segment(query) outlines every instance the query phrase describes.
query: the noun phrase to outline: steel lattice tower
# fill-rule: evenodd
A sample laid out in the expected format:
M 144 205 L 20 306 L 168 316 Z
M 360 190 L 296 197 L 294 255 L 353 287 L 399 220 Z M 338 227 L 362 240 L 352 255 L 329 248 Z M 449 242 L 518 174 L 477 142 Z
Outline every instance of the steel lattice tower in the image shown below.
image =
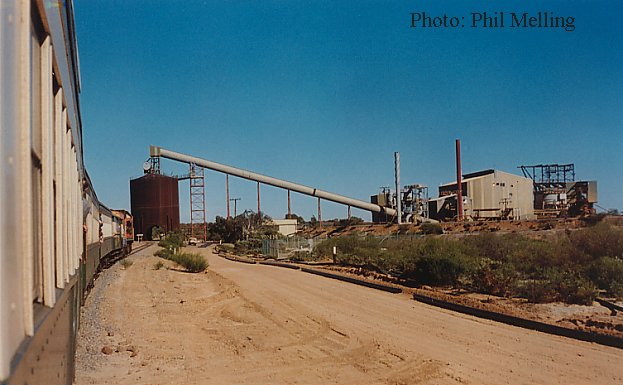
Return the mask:
M 205 214 L 205 197 L 204 168 L 203 168 L 191 163 L 189 175 L 190 185 L 191 235 L 191 236 L 205 241 L 207 236 L 207 230 Z

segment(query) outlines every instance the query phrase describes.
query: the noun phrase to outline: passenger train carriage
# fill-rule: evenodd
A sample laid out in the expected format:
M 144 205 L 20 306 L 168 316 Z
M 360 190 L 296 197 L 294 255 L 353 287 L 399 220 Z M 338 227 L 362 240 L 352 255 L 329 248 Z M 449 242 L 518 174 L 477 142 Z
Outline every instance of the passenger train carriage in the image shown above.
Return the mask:
M 0 156 L 2 163 L 0 170 L 0 384 L 72 384 L 74 375 L 74 353 L 81 304 L 86 292 L 103 261 L 130 250 L 133 235 L 131 215 L 125 210 L 112 211 L 99 201 L 83 164 L 82 127 L 79 98 L 80 86 L 79 65 L 73 14 L 72 0 L 0 0 Z

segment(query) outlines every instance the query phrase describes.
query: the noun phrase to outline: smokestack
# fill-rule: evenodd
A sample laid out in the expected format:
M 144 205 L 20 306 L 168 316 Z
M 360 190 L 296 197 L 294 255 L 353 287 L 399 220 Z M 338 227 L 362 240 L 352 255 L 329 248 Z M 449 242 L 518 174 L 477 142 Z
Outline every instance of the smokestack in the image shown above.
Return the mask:
M 458 187 L 457 196 L 457 220 L 460 221 L 463 219 L 463 210 L 462 187 L 462 178 L 461 161 L 460 144 L 460 140 L 456 138 L 456 161 L 457 183 L 457 189 Z
M 401 199 L 400 176 L 400 153 L 395 151 L 395 175 L 396 193 L 396 197 L 397 223 L 400 224 L 402 223 L 401 216 L 402 218 L 401 205 Z

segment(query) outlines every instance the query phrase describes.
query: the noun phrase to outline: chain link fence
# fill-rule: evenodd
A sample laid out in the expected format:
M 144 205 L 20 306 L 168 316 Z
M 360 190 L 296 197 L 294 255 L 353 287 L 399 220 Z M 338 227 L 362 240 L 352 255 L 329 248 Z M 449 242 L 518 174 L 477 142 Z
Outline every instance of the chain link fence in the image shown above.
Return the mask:
M 263 255 L 277 259 L 286 259 L 290 258 L 298 251 L 311 252 L 316 244 L 326 239 L 327 238 L 316 238 L 310 239 L 294 236 L 296 237 L 290 237 L 283 239 L 266 239 L 262 240 L 262 253 Z

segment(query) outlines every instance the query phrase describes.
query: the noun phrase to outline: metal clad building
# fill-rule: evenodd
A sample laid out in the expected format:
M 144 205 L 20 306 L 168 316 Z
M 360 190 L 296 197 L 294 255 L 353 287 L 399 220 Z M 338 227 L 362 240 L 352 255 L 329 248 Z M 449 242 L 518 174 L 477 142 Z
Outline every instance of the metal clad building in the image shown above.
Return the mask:
M 534 218 L 533 195 L 533 183 L 531 179 L 497 170 L 486 170 L 480 172 L 464 175 L 462 182 L 462 189 L 465 217 L 470 217 L 474 219 L 487 219 L 500 218 L 521 220 Z M 439 186 L 439 196 L 456 194 L 457 188 L 456 181 Z
M 131 209 L 134 216 L 134 222 L 135 234 L 143 234 L 146 240 L 151 240 L 154 227 L 159 227 L 166 232 L 179 229 L 180 227 L 179 202 L 178 179 L 163 175 L 151 173 L 130 181 L 131 205 Z

